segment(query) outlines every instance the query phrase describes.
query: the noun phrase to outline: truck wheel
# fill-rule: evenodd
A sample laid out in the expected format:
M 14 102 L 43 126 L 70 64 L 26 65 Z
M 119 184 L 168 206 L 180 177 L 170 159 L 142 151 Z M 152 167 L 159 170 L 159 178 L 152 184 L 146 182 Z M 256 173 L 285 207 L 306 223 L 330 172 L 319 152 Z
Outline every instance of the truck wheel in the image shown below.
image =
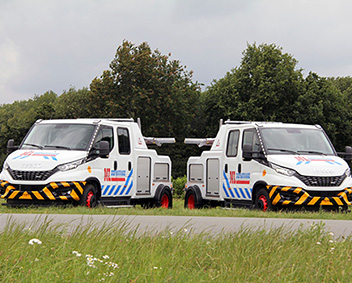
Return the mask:
M 272 207 L 271 201 L 269 197 L 268 191 L 265 189 L 260 189 L 256 196 L 255 203 L 255 207 L 265 212 L 265 211 L 272 210 L 273 206 Z
M 160 199 L 160 207 L 167 209 L 172 208 L 172 197 L 170 191 L 168 189 L 164 189 L 161 194 Z
M 197 203 L 197 197 L 195 191 L 193 189 L 189 189 L 186 194 L 185 200 L 185 204 L 184 207 L 190 209 L 201 208 L 204 206 L 201 204 Z
M 93 208 L 97 206 L 97 198 L 96 193 L 95 186 L 91 184 L 87 184 L 84 189 L 81 200 L 79 202 L 80 205 L 90 207 L 88 208 Z

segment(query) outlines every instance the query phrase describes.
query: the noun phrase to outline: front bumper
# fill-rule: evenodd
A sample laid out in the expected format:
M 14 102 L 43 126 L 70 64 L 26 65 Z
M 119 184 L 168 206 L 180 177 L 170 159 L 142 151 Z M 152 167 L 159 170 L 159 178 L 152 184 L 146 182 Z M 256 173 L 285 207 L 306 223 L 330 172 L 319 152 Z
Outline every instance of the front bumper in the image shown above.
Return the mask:
M 269 193 L 269 197 L 271 201 L 273 206 L 342 206 L 346 207 L 347 206 L 352 205 L 352 188 L 348 187 L 341 191 L 332 192 L 324 194 L 324 192 L 316 192 L 321 195 L 314 195 L 299 187 L 294 187 L 272 186 L 268 185 L 267 188 Z
M 86 183 L 81 181 L 75 182 L 52 182 L 48 184 L 43 186 L 43 188 L 34 190 L 24 190 L 17 188 L 16 189 L 17 185 L 11 184 L 6 181 L 0 180 L 0 198 L 4 199 L 15 200 L 21 200 L 44 201 L 79 201 L 83 193 L 83 189 Z

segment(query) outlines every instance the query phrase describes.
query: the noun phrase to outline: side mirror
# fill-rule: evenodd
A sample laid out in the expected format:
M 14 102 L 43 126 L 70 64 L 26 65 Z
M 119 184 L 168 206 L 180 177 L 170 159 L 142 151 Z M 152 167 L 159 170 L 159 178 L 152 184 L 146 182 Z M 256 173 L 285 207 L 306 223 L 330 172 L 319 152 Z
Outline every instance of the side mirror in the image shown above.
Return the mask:
M 348 161 L 352 160 L 352 147 L 350 146 L 346 146 L 345 149 L 345 154 L 344 158 L 347 162 Z
M 13 152 L 18 149 L 18 146 L 15 146 L 14 143 L 14 139 L 10 139 L 9 141 L 8 139 L 7 146 L 7 153 L 9 154 Z
M 90 153 L 90 156 L 98 156 L 102 158 L 107 158 L 109 154 L 110 151 L 109 146 L 109 142 L 107 141 L 100 141 L 94 146 Z
M 252 145 L 250 144 L 244 144 L 243 149 L 243 159 L 246 161 L 248 161 L 252 159 Z

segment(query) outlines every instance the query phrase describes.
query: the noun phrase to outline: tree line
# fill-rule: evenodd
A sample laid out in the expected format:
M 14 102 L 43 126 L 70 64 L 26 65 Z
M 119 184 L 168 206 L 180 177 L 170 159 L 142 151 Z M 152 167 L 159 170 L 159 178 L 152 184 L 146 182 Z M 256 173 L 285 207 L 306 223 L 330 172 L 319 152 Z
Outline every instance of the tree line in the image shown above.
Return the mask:
M 80 89 L 71 88 L 60 95 L 50 91 L 27 100 L 0 105 L 0 161 L 3 162 L 6 156 L 6 143 L 12 137 L 18 145 L 32 124 L 39 119 L 98 118 L 141 118 L 143 135 L 147 136 L 164 137 L 176 137 L 177 143 L 173 145 L 166 145 L 156 150 L 160 153 L 170 155 L 173 162 L 173 176 L 177 177 L 185 175 L 187 158 L 191 155 L 198 155 L 201 151 L 195 146 L 182 144 L 185 137 L 214 137 L 217 132 L 220 119 L 256 121 L 274 121 L 311 124 L 320 124 L 325 130 L 338 151 L 343 151 L 345 145 L 352 145 L 350 134 L 352 126 L 351 106 L 352 102 L 352 77 L 326 78 L 312 72 L 304 77 L 303 70 L 297 68 L 297 60 L 274 44 L 248 44 L 244 51 L 240 65 L 227 72 L 223 78 L 213 81 L 203 92 L 199 83 L 193 80 L 193 72 L 189 71 L 177 60 L 170 60 L 170 54 L 164 55 L 157 50 L 153 51 L 146 42 L 136 45 L 124 40 L 118 48 L 109 68 L 91 82 L 90 86 Z

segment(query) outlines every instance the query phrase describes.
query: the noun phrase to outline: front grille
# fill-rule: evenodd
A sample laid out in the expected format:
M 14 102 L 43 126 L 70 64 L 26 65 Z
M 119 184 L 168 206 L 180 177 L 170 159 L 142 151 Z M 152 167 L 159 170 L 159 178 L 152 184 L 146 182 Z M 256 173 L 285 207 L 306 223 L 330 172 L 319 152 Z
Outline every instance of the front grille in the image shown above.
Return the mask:
M 307 190 L 306 192 L 311 196 L 316 197 L 334 197 L 338 196 L 339 193 L 344 191 L 311 191 Z
M 14 180 L 29 181 L 42 181 L 47 179 L 53 174 L 57 171 L 56 170 L 44 171 L 27 171 L 13 170 L 9 168 L 8 170 L 10 174 Z
M 308 176 L 303 176 L 297 173 L 294 175 L 303 182 L 306 186 L 319 187 L 336 187 L 340 186 L 345 179 L 347 175 L 335 176 L 324 177 Z

